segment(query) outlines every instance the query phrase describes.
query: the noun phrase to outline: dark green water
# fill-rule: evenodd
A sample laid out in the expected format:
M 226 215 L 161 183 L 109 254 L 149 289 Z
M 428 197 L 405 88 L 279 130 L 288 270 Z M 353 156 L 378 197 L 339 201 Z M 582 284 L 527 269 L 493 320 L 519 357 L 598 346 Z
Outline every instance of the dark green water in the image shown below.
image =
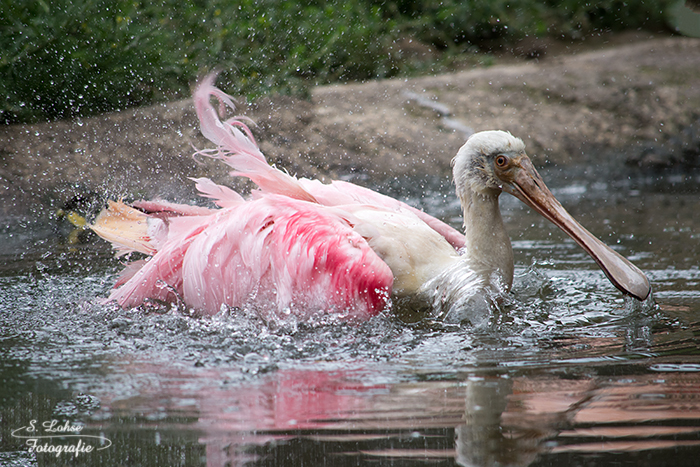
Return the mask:
M 641 305 L 625 301 L 581 249 L 549 223 L 505 195 L 501 203 L 516 253 L 515 291 L 487 329 L 477 329 L 424 322 L 409 324 L 389 315 L 358 325 L 308 326 L 294 324 L 275 330 L 251 316 L 192 317 L 180 310 L 121 310 L 101 304 L 120 268 L 106 244 L 92 237 L 77 246 L 67 243 L 68 226 L 43 218 L 3 218 L 0 229 L 0 465 L 215 466 L 232 465 L 375 465 L 696 466 L 700 457 L 700 187 L 699 177 L 669 176 L 615 182 L 590 176 L 566 180 L 558 172 L 543 173 L 556 195 L 578 220 L 649 274 L 656 303 Z M 459 211 L 448 183 L 420 198 L 402 193 L 429 211 L 459 226 Z M 31 452 L 30 446 L 77 448 L 79 442 L 92 452 Z M 53 420 L 54 428 L 68 424 L 69 432 L 49 432 Z

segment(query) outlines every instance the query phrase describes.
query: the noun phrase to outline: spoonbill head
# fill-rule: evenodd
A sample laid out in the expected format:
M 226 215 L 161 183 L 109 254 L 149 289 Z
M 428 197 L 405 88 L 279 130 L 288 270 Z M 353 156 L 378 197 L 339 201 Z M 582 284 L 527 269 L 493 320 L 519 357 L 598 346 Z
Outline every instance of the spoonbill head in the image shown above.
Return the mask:
M 512 279 L 512 255 L 509 238 L 504 240 L 501 228 L 500 215 L 493 214 L 497 208 L 497 199 L 502 191 L 511 194 L 557 226 L 568 235 L 594 259 L 614 286 L 624 293 L 640 300 L 645 300 L 651 292 L 650 284 L 645 274 L 632 263 L 596 238 L 568 213 L 550 191 L 526 154 L 523 141 L 504 131 L 484 131 L 472 135 L 453 159 L 454 182 L 465 213 L 464 221 L 467 252 L 478 262 L 490 264 L 504 271 L 505 280 L 509 283 Z

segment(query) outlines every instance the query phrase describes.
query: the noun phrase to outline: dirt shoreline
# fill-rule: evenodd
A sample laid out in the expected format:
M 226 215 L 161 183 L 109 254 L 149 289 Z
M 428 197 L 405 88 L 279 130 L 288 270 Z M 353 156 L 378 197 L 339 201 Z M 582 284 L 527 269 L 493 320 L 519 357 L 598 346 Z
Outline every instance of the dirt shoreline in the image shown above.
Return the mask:
M 634 36 L 598 46 L 559 51 L 535 60 L 500 60 L 507 63 L 434 76 L 319 87 L 313 89 L 311 102 L 284 96 L 268 97 L 245 107 L 244 112 L 259 124 L 254 132 L 270 162 L 301 176 L 360 179 L 380 184 L 395 177 L 432 175 L 449 176 L 451 159 L 471 131 L 502 128 L 524 139 L 536 165 L 579 166 L 615 162 L 633 172 L 637 166 L 651 171 L 674 166 L 686 168 L 700 166 L 700 38 Z M 95 192 L 113 197 L 163 197 L 184 201 L 195 195 L 188 177 L 208 176 L 216 181 L 232 184 L 226 169 L 217 163 L 193 161 L 191 147 L 210 147 L 200 134 L 190 99 L 73 121 L 0 127 L 0 197 L 5 215 L 56 206 L 82 192 Z

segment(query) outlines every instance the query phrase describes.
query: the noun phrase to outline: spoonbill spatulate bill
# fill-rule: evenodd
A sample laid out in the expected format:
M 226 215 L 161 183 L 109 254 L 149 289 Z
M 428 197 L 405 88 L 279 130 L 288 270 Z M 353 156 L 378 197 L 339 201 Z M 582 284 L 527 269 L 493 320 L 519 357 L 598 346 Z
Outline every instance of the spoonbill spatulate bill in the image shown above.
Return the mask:
M 267 319 L 290 315 L 300 318 L 329 314 L 346 319 L 364 319 L 390 308 L 393 303 L 405 301 L 432 309 L 435 314 L 460 319 L 476 310 L 490 309 L 493 298 L 511 289 L 514 265 L 511 244 L 502 221 L 497 198 L 503 191 L 510 193 L 562 229 L 594 259 L 615 287 L 624 293 L 642 301 L 651 293 L 648 279 L 636 266 L 601 242 L 576 222 L 553 196 L 528 158 L 522 141 L 503 131 L 480 131 L 469 138 L 453 159 L 455 188 L 464 212 L 464 235 L 435 218 L 400 201 L 342 180 L 325 184 L 317 180 L 299 179 L 268 165 L 243 117 L 223 120 L 216 109 L 235 108 L 232 99 L 214 86 L 215 74 L 201 80 L 193 96 L 202 132 L 217 148 L 197 153 L 220 160 L 233 168 L 232 175 L 250 178 L 257 186 L 247 198 L 206 178 L 193 179 L 202 196 L 212 199 L 219 208 L 205 208 L 157 200 L 132 203 L 112 202 L 96 219 L 91 229 L 118 248 L 118 253 L 141 252 L 149 257 L 128 264 L 108 299 L 124 307 L 136 307 L 148 301 L 179 302 L 204 314 L 214 315 L 224 307 L 255 309 Z

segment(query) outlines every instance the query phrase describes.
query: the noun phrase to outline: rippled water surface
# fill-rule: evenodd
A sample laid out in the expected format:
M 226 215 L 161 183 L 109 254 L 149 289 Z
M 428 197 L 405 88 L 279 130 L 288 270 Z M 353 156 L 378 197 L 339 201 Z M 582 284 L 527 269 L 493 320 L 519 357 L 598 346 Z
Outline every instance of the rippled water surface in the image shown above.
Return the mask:
M 122 310 L 101 304 L 120 268 L 107 245 L 91 236 L 79 244 L 68 243 L 69 226 L 44 216 L 2 219 L 0 262 L 0 390 L 1 412 L 0 465 L 141 465 L 145 466 L 298 465 L 535 465 L 567 466 L 590 465 L 696 465 L 700 454 L 700 183 L 697 178 L 671 175 L 616 182 L 584 177 L 567 179 L 554 170 L 543 174 L 558 198 L 581 223 L 647 272 L 653 284 L 656 304 L 640 305 L 623 299 L 584 252 L 548 222 L 504 194 L 501 205 L 517 258 L 514 291 L 486 328 L 476 329 L 386 315 L 361 324 L 285 324 L 272 328 L 250 315 L 223 315 L 203 320 L 178 309 Z M 392 192 L 459 227 L 460 213 L 448 182 L 434 181 L 422 197 L 398 186 Z M 92 452 L 29 452 L 33 442 L 41 448 L 91 446 Z

